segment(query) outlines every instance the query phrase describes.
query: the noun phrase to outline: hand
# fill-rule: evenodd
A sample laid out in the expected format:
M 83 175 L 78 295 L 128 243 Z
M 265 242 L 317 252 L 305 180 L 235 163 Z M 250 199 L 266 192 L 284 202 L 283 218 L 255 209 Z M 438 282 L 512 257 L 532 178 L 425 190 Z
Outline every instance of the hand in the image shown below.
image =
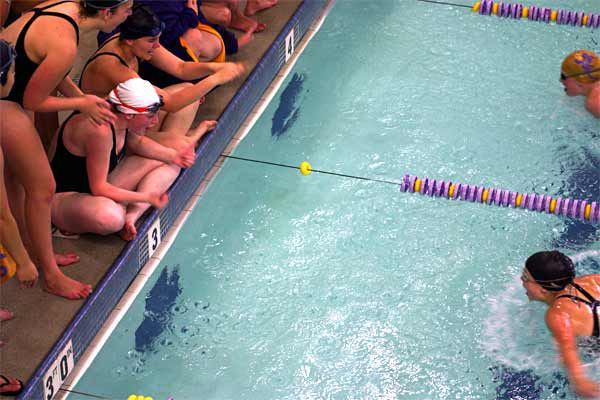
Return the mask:
M 217 123 L 217 121 L 215 120 L 204 120 L 199 124 L 199 128 L 205 130 L 203 131 L 208 132 L 212 130 L 216 127 Z
M 595 382 L 585 377 L 582 377 L 573 382 L 573 388 L 576 393 L 580 396 L 586 398 L 597 398 L 600 394 L 600 386 Z
M 161 209 L 165 207 L 168 202 L 169 198 L 167 193 L 152 192 L 148 194 L 148 203 L 157 208 L 157 209 Z
M 17 266 L 16 276 L 20 283 L 20 287 L 30 288 L 36 285 L 39 274 L 37 269 L 33 262 L 29 261 L 28 263 Z
M 242 75 L 245 70 L 245 66 L 241 63 L 231 63 L 227 62 L 229 63 L 225 63 L 221 69 L 213 75 L 217 81 L 217 86 L 228 82 Z
M 100 126 L 100 125 L 113 123 L 116 121 L 116 117 L 107 101 L 99 97 L 92 95 L 86 95 L 83 96 L 83 104 L 79 107 L 79 111 L 83 114 L 85 114 L 89 117 L 93 124 Z
M 188 168 L 192 166 L 195 162 L 195 158 L 194 143 L 192 143 L 178 151 L 173 161 L 173 163 L 182 168 Z
M 187 0 L 186 6 L 191 9 L 197 14 L 198 14 L 198 7 L 197 0 Z

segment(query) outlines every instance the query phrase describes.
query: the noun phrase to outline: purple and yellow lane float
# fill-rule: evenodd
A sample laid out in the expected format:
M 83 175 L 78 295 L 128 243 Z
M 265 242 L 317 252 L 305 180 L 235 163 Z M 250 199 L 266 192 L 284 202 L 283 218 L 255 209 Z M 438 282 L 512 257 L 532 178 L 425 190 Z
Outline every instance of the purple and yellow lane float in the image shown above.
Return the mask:
M 593 223 L 600 223 L 600 208 L 597 202 L 567 198 L 557 197 L 533 193 L 521 193 L 505 189 L 489 188 L 461 183 L 454 183 L 450 181 L 431 179 L 427 177 L 422 178 L 406 174 L 403 179 L 400 188 L 403 192 L 417 193 L 432 197 L 442 197 L 453 200 L 459 200 L 503 207 L 519 208 L 534 211 L 570 217 Z
M 473 5 L 472 10 L 482 15 L 495 15 L 499 17 L 517 19 L 525 18 L 529 20 L 548 23 L 554 22 L 560 25 L 569 25 L 582 27 L 597 28 L 600 26 L 600 15 L 598 14 L 559 9 L 555 10 L 547 7 L 528 6 L 518 3 L 514 3 L 496 2 L 492 0 L 483 0 L 477 2 Z
M 495 206 L 517 208 L 574 218 L 595 224 L 600 222 L 600 205 L 595 201 L 591 201 L 559 197 L 533 193 L 521 193 L 505 189 L 491 188 L 449 181 L 432 179 L 427 177 L 421 178 L 417 176 L 406 174 L 400 183 L 385 181 L 387 183 L 394 183 L 400 186 L 401 192 L 416 193 L 431 197 L 439 197 L 451 200 L 458 200 Z M 313 172 L 333 173 L 313 169 L 307 161 L 303 161 L 298 168 L 301 174 L 306 176 Z M 369 179 L 360 177 L 360 179 Z

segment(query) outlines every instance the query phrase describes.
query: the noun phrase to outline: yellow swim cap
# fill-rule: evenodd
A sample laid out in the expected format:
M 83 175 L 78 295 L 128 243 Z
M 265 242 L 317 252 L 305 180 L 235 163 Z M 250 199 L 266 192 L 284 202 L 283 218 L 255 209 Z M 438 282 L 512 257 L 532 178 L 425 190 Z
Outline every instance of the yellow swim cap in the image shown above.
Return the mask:
M 589 50 L 577 50 L 567 56 L 562 63 L 561 70 L 562 74 L 567 78 L 571 77 L 581 83 L 594 83 L 600 81 L 600 59 L 597 54 Z

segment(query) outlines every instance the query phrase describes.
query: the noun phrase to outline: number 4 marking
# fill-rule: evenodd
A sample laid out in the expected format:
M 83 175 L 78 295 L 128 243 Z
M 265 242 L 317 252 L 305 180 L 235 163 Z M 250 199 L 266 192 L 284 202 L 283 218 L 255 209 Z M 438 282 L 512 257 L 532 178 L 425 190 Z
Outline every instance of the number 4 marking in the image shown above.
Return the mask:
M 295 36 L 294 38 L 295 26 L 288 34 L 286 37 L 285 42 L 285 62 L 286 62 L 290 59 L 294 52 L 294 48 Z

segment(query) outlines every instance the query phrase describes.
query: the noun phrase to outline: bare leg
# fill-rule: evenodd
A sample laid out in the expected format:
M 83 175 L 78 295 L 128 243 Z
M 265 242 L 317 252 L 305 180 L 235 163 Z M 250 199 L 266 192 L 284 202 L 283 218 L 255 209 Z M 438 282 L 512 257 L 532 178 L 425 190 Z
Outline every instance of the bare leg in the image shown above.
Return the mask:
M 202 6 L 202 10 L 206 17 L 211 22 L 216 23 L 235 29 L 245 32 L 258 32 L 263 31 L 267 26 L 245 15 L 240 8 L 239 0 L 221 0 L 223 1 L 211 2 L 204 2 Z
M 193 122 L 201 102 L 199 100 L 192 103 L 176 112 L 168 113 L 160 123 L 156 125 L 160 127 L 160 131 L 172 134 L 185 135 L 189 130 Z M 174 94 L 183 89 L 193 85 L 190 83 L 182 83 L 170 86 L 163 89 L 169 93 Z
M 166 192 L 173 183 L 179 174 L 180 170 L 178 166 L 165 164 L 153 170 L 144 177 L 137 187 L 136 191 L 141 193 L 160 192 Z M 151 205 L 147 203 L 132 203 L 127 206 L 124 228 L 121 237 L 125 240 L 131 240 L 136 237 L 137 231 L 135 224 L 136 222 Z
M 187 42 L 191 49 L 200 61 L 212 61 L 222 52 L 222 45 L 220 40 L 212 34 L 192 28 L 187 30 L 182 36 L 186 42 Z
M 245 11 L 245 15 L 252 16 L 258 12 L 271 7 L 277 4 L 278 0 L 247 0 Z
M 125 158 L 109 176 L 108 181 L 114 185 L 127 190 L 134 190 L 138 192 L 165 192 L 176 178 L 179 173 L 179 167 L 167 165 L 159 161 L 133 155 Z M 132 203 L 128 205 L 125 217 L 125 223 L 120 236 L 125 240 L 132 240 L 136 234 L 135 222 L 151 205 L 147 203 Z
M 54 224 L 62 230 L 74 233 L 94 233 L 102 235 L 108 235 L 119 231 L 123 228 L 125 216 L 125 210 L 123 206 L 108 198 L 99 196 L 93 196 L 89 194 L 70 192 L 65 193 L 59 193 L 55 195 L 52 205 L 52 220 Z
M 38 135 L 32 122 L 18 105 L 11 103 L 2 104 L 4 114 L 1 119 L 2 139 L 2 147 L 6 155 L 7 174 L 13 177 L 7 181 L 8 186 L 17 184 L 23 188 L 13 188 L 8 192 L 14 194 L 24 189 L 24 208 L 22 198 L 15 200 L 20 203 L 18 209 L 25 210 L 20 214 L 24 219 L 17 215 L 21 235 L 28 238 L 28 250 L 34 261 L 43 271 L 46 283 L 46 290 L 54 294 L 71 299 L 79 299 L 87 297 L 91 291 L 91 286 L 76 281 L 63 274 L 58 267 L 53 251 L 51 234 L 50 213 L 50 205 L 55 188 L 55 184 L 45 152 Z

